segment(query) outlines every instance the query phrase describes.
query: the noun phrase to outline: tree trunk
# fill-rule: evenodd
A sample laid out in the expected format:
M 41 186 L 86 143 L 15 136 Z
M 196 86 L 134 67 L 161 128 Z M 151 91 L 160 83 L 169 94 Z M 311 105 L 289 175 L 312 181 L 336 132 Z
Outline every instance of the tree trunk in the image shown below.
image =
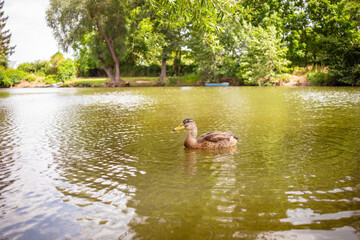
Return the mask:
M 177 62 L 178 51 L 176 51 L 176 54 L 173 62 L 172 69 L 172 74 L 176 74 L 175 70 L 176 60 Z
M 115 79 L 115 75 L 113 71 L 112 72 L 111 67 L 105 67 L 104 70 L 109 78 L 111 82 L 117 81 Z
M 109 67 L 104 68 L 105 71 L 113 83 L 114 82 L 121 82 L 123 81 L 120 76 L 120 70 L 119 65 L 120 63 L 119 58 L 116 53 L 115 50 L 112 40 L 112 39 L 107 36 L 104 31 L 100 28 L 98 24 L 97 25 L 99 32 L 101 32 L 102 36 L 105 41 L 114 62 L 114 68 L 115 72 L 113 73 Z M 109 76 L 113 76 L 112 78 Z
M 114 68 L 115 72 L 113 74 L 113 79 L 110 78 L 112 82 L 121 82 L 123 81 L 120 76 L 120 72 L 119 63 L 120 65 L 119 57 L 116 55 L 115 50 L 113 44 L 111 44 L 111 40 L 108 38 L 107 38 L 105 34 L 103 36 L 107 45 L 108 48 L 110 52 L 115 65 Z M 106 69 L 105 71 L 107 71 Z M 109 74 L 108 75 L 109 77 Z
M 167 82 L 166 77 L 166 46 L 163 47 L 162 61 L 162 65 L 160 79 L 159 79 L 161 83 L 165 83 Z
M 179 52 L 180 50 L 179 55 L 179 61 L 178 72 L 178 76 L 182 75 L 181 74 L 181 53 L 182 53 L 180 48 Z

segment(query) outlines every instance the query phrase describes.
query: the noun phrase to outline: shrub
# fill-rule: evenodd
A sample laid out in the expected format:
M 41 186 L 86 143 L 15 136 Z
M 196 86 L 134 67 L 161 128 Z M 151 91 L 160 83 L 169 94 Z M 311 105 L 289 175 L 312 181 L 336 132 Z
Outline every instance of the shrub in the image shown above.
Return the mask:
M 58 80 L 64 82 L 68 80 L 75 79 L 77 71 L 74 61 L 70 59 L 66 59 L 66 60 L 61 61 L 58 67 L 58 74 L 57 76 Z
M 36 71 L 35 74 L 36 75 L 40 77 L 46 77 L 46 73 L 42 71 Z
M 47 75 L 45 78 L 44 83 L 47 84 L 55 84 L 57 81 L 57 79 L 55 75 Z
M 24 64 L 20 64 L 17 69 L 18 70 L 29 73 L 33 72 L 37 71 L 36 70 L 33 64 L 29 63 L 22 63 Z
M 8 69 L 0 68 L 0 86 L 6 86 L 8 87 L 18 83 L 23 79 L 24 79 L 27 74 L 23 72 L 16 69 Z
M 310 67 L 294 67 L 293 72 L 294 75 L 302 75 L 307 73 Z
M 51 70 L 51 67 L 48 61 L 44 61 L 38 60 L 31 63 L 24 63 L 19 65 L 17 69 L 24 72 L 31 73 L 43 72 L 45 74 L 50 74 Z
M 169 78 L 169 82 L 168 85 L 176 85 L 177 83 L 177 79 L 175 74 L 174 76 L 170 76 Z
M 244 83 L 247 85 L 253 85 L 260 79 L 270 79 L 275 78 L 277 74 L 280 74 L 288 71 L 287 66 L 290 62 L 286 58 L 287 49 L 283 41 L 281 32 L 277 30 L 275 25 L 271 25 L 266 27 L 259 26 L 255 27 L 251 25 L 245 24 L 242 33 L 246 47 L 245 55 L 240 58 L 240 64 L 239 71 L 237 74 L 238 77 L 245 79 Z
M 12 85 L 12 83 L 11 79 L 7 76 L 6 72 L 2 66 L 0 69 L 0 86 L 6 86 L 8 87 Z
M 292 75 L 287 73 L 283 73 L 285 74 L 281 74 L 276 78 L 277 82 L 283 82 L 288 83 L 291 79 Z
M 323 69 L 317 69 L 314 71 L 308 72 L 305 77 L 311 81 L 311 85 L 318 86 L 334 85 L 333 84 L 332 79 L 327 71 Z
M 181 83 L 190 84 L 195 84 L 199 81 L 200 77 L 200 75 L 198 74 L 192 73 L 187 75 L 186 75 L 182 77 L 179 79 Z
M 27 74 L 25 72 L 15 69 L 7 69 L 5 72 L 5 73 L 9 79 L 10 79 L 12 83 L 11 85 L 17 84 L 22 80 L 24 79 Z
M 36 80 L 36 76 L 32 74 L 31 74 L 25 77 L 25 79 L 26 81 L 31 82 L 35 81 Z

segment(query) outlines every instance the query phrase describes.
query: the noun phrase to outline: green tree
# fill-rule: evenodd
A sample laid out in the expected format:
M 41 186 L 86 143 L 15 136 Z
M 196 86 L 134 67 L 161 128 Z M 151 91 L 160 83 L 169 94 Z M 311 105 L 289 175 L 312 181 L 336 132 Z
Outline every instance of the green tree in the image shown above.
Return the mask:
M 89 46 L 90 42 L 91 34 L 85 34 L 81 40 L 73 45 L 74 53 L 75 51 L 77 65 L 79 66 L 79 72 L 80 76 L 91 76 L 91 71 L 100 67 L 97 63 L 99 63 L 98 62 L 94 55 L 93 55 Z
M 243 33 L 245 46 L 242 58 L 240 60 L 241 69 L 240 76 L 245 79 L 245 82 L 249 84 L 255 84 L 261 78 L 268 80 L 275 77 L 277 73 L 283 72 L 290 61 L 286 59 L 286 54 L 287 48 L 281 40 L 281 35 L 275 27 L 276 26 L 271 25 L 264 28 L 260 26 L 258 27 L 254 27 L 250 24 L 244 23 Z
M 50 74 L 52 73 L 52 69 L 50 66 L 49 61 L 43 60 L 36 60 L 36 61 L 29 63 L 23 63 L 18 66 L 18 70 L 29 73 L 38 73 L 43 75 L 46 74 Z
M 219 46 L 218 35 L 222 30 L 217 23 L 227 18 L 232 18 L 238 8 L 233 2 L 224 0 L 197 1 L 185 0 L 177 0 L 171 1 L 159 0 L 157 1 L 150 1 L 152 8 L 151 10 L 154 12 L 152 21 L 155 23 L 155 34 L 163 35 L 163 43 L 161 57 L 162 68 L 160 77 L 160 81 L 164 83 L 166 80 L 166 62 L 171 51 L 174 51 L 178 53 L 177 58 L 181 65 L 181 51 L 184 41 L 183 42 L 184 35 L 200 34 L 202 36 L 202 40 L 214 53 Z
M 51 68 L 51 72 L 46 74 L 51 74 L 56 75 L 57 73 L 58 68 L 60 64 L 64 59 L 65 61 L 65 59 L 62 53 L 58 52 L 56 53 L 55 54 L 51 56 L 49 64 L 50 64 Z
M 65 59 L 59 63 L 57 71 L 58 72 L 57 77 L 59 81 L 65 82 L 65 81 L 74 79 L 76 76 L 77 70 L 76 65 L 74 61 L 70 59 Z
M 4 28 L 8 19 L 8 17 L 4 17 L 4 11 L 2 10 L 4 6 L 4 1 L 0 1 L 0 65 L 6 67 L 7 67 L 8 61 L 9 56 L 13 54 L 14 52 L 15 46 L 10 46 L 11 35 L 8 30 L 4 30 Z
M 81 1 L 71 0 L 67 1 L 57 0 L 50 0 L 50 8 L 47 10 L 46 17 L 48 25 L 53 29 L 55 36 L 63 48 L 66 50 L 82 40 L 83 36 L 88 34 L 90 37 L 88 46 L 98 62 L 112 81 L 121 81 L 119 65 L 120 59 L 124 57 L 126 50 L 125 40 L 127 36 L 126 19 L 130 6 L 132 2 L 121 0 L 105 0 L 101 1 L 95 0 L 87 0 Z

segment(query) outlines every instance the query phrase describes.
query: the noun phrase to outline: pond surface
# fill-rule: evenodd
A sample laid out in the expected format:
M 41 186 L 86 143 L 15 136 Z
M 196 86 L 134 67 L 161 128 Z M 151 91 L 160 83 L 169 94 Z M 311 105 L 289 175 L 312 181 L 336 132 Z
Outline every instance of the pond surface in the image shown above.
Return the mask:
M 2 239 L 158 239 L 360 239 L 360 88 L 289 88 L 235 87 L 227 88 L 183 87 L 174 88 L 70 89 L 1 89 L 0 94 L 0 235 Z M 183 149 L 183 142 L 187 133 L 171 131 L 184 119 L 189 117 L 196 121 L 200 134 L 214 130 L 231 131 L 240 139 L 236 149 L 206 150 Z

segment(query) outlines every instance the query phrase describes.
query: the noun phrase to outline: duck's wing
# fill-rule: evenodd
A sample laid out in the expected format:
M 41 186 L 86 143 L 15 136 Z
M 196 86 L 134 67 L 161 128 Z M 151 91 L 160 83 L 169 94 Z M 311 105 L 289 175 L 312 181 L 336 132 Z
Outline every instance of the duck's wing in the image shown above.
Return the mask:
M 228 132 L 212 131 L 214 132 L 210 132 L 200 135 L 198 139 L 196 140 L 200 143 L 205 142 L 203 141 L 217 142 L 225 140 L 230 140 L 232 136 L 232 132 Z

